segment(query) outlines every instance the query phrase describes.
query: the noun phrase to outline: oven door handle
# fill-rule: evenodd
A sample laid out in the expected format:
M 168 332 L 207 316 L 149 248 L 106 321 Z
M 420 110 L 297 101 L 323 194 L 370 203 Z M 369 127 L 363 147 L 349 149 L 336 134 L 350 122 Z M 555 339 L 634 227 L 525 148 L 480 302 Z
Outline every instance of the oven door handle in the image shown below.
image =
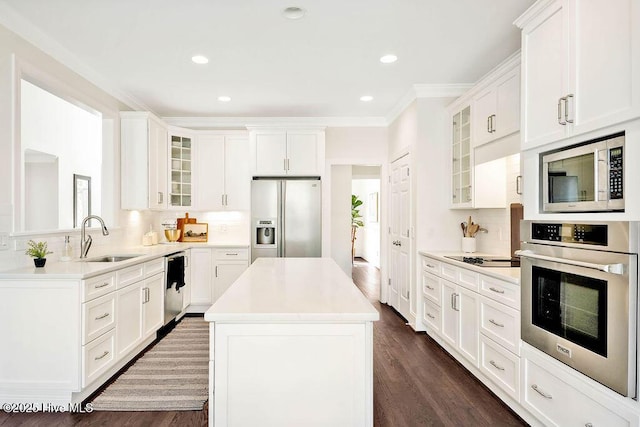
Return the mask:
M 544 255 L 540 255 L 528 250 L 519 250 L 514 253 L 521 257 L 541 260 L 581 267 L 593 269 L 613 274 L 620 275 L 624 275 L 624 265 L 620 263 L 614 264 L 598 264 L 562 258 L 558 258 Z

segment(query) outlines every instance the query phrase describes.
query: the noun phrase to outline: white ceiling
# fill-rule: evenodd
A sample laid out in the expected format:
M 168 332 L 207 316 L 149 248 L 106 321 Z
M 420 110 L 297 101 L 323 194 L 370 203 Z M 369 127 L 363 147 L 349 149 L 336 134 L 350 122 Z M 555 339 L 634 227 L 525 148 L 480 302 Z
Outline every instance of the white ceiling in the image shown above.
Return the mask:
M 169 117 L 332 117 L 367 118 L 388 116 L 416 83 L 431 85 L 473 83 L 520 47 L 520 34 L 512 22 L 532 4 L 533 0 L 51 0 L 0 0 L 0 22 L 104 88 L 128 100 L 132 107 L 149 109 L 159 115 Z M 280 12 L 288 6 L 302 7 L 308 12 L 302 20 L 286 20 Z M 395 64 L 381 64 L 378 58 L 387 53 L 395 53 L 400 58 Z M 211 60 L 207 65 L 194 65 L 189 58 L 201 53 Z M 359 101 L 361 95 L 371 95 L 375 99 L 367 104 Z M 231 96 L 232 102 L 221 103 L 216 98 L 221 95 Z

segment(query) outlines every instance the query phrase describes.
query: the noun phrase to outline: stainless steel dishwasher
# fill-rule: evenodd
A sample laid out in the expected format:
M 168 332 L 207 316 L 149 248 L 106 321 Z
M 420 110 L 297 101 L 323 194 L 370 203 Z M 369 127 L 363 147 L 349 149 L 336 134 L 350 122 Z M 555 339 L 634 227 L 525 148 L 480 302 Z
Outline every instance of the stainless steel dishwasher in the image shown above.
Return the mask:
M 175 319 L 178 314 L 182 311 L 183 303 L 183 294 L 181 289 L 185 284 L 185 265 L 186 259 L 185 252 L 178 252 L 165 257 L 166 286 L 165 293 L 164 316 L 164 325 Z

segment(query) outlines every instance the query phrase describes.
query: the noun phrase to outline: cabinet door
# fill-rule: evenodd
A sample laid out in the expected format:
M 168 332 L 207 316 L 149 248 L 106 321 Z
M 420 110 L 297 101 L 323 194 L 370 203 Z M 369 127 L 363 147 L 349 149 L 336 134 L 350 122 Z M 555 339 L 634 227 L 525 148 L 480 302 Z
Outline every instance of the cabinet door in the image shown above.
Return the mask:
M 521 83 L 520 72 L 520 67 L 518 66 L 500 79 L 496 86 L 496 107 L 495 116 L 491 123 L 493 130 L 493 138 L 495 139 L 504 137 L 518 131 L 520 127 L 520 87 Z
M 456 285 L 446 280 L 441 280 L 441 287 L 442 291 L 441 308 L 442 321 L 441 324 L 441 335 L 444 340 L 454 347 L 457 347 L 459 324 L 459 315 L 455 308 L 454 298 L 456 298 Z
M 456 307 L 459 312 L 459 337 L 458 348 L 463 355 L 476 366 L 478 366 L 479 344 L 479 295 L 476 293 L 465 288 L 458 286 L 457 288 Z
M 168 202 L 170 207 L 181 209 L 192 206 L 193 192 L 192 180 L 193 164 L 193 138 L 182 131 L 169 134 L 169 154 L 170 196 Z
M 214 291 L 214 298 L 212 302 L 215 302 L 229 287 L 248 267 L 247 261 L 236 261 L 234 262 L 220 262 L 216 264 L 215 268 Z
M 494 139 L 493 123 L 496 121 L 497 117 L 493 117 L 496 115 L 497 97 L 497 90 L 492 86 L 477 94 L 473 101 L 473 147 L 478 146 L 486 143 Z
M 281 132 L 257 133 L 254 135 L 255 141 L 255 173 L 258 175 L 284 175 L 286 172 L 286 155 L 287 157 L 286 147 L 287 137 L 286 132 Z
M 145 279 L 143 287 L 143 339 L 144 339 L 155 333 L 159 328 L 163 326 L 164 316 L 165 273 L 159 273 L 149 278 Z
M 314 132 L 303 133 L 287 132 L 287 175 L 320 175 L 318 168 L 318 134 Z
M 619 0 L 615 2 L 581 1 L 571 0 L 570 42 L 571 63 L 576 65 L 571 70 L 569 93 L 574 94 L 575 110 L 573 133 L 586 132 L 638 116 L 640 105 L 640 74 L 637 68 L 640 64 L 640 41 L 638 37 L 640 21 L 639 17 L 640 9 L 637 2 L 632 0 Z
M 142 340 L 142 305 L 143 299 L 142 282 L 125 287 L 117 292 L 117 322 L 116 345 L 117 353 L 119 358 L 123 357 L 139 344 Z
M 149 180 L 149 208 L 155 210 L 162 210 L 167 208 L 168 204 L 167 198 L 168 174 L 168 138 L 167 129 L 159 123 L 154 120 L 149 120 L 149 156 L 148 160 Z
M 225 193 L 225 208 L 229 210 L 249 210 L 250 198 L 251 179 L 247 154 L 249 151 L 249 141 L 247 137 L 241 136 L 227 136 L 225 140 L 225 175 L 224 179 Z
M 192 248 L 191 251 L 191 299 L 191 304 L 211 304 L 213 301 L 212 286 L 213 288 L 212 275 L 212 250 L 204 248 Z
M 223 206 L 224 182 L 225 154 L 225 138 L 221 135 L 202 135 L 198 137 L 196 144 L 196 183 L 195 181 L 197 199 L 196 200 L 196 205 L 199 210 L 220 210 Z
M 468 106 L 453 115 L 452 120 L 452 177 L 452 207 L 459 208 L 472 206 L 472 179 L 471 134 L 471 108 Z
M 522 45 L 523 57 L 522 64 L 523 82 L 522 105 L 524 109 L 523 149 L 529 149 L 564 137 L 566 126 L 560 125 L 558 115 L 560 98 L 567 94 L 568 66 L 568 32 L 566 26 L 566 0 L 557 0 L 525 27 L 522 33 Z
M 185 269 L 184 273 L 185 277 L 185 286 L 180 289 L 183 294 L 183 305 L 182 310 L 184 310 L 188 307 L 191 302 L 191 286 L 192 288 L 191 281 L 191 251 L 189 250 L 185 252 Z

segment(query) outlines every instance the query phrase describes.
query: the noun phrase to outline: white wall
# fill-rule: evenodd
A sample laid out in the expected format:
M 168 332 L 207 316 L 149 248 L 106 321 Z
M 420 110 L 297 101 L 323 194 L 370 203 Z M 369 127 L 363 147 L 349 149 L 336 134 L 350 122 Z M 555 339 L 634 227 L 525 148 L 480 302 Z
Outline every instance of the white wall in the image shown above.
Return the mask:
M 350 237 L 351 229 L 351 191 L 352 169 L 351 165 L 332 165 L 331 170 L 331 235 L 331 256 L 349 277 L 351 274 L 352 262 L 351 251 L 351 241 Z

